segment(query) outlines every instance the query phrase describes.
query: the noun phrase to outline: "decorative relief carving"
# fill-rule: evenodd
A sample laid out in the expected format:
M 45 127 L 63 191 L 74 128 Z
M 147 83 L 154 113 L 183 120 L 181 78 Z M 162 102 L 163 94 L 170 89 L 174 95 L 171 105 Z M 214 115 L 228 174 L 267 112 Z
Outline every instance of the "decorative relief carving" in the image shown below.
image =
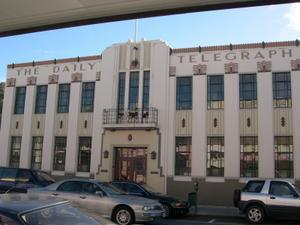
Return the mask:
M 96 81 L 100 81 L 101 79 L 101 72 L 99 71 L 100 72 L 96 72 Z
M 81 82 L 82 78 L 82 73 L 73 73 L 72 76 L 72 82 Z
M 205 75 L 207 72 L 207 65 L 203 64 L 196 64 L 198 65 L 193 65 L 193 71 L 194 75 Z
M 36 85 L 36 83 L 37 77 L 33 76 L 29 76 L 31 77 L 27 77 L 27 85 L 29 86 Z
M 48 83 L 51 84 L 57 84 L 59 79 L 59 75 L 53 74 L 54 75 L 49 75 L 48 78 Z
M 300 59 L 295 59 L 297 60 L 291 60 L 291 67 L 292 71 L 300 71 Z
M 238 63 L 236 63 L 230 62 L 232 63 L 228 63 L 224 64 L 224 66 L 225 74 L 229 74 L 238 73 Z
M 271 72 L 271 68 L 272 66 L 271 61 L 264 61 L 260 62 L 257 62 L 257 68 L 258 72 Z
M 132 60 L 130 64 L 130 68 L 131 70 L 138 69 L 139 69 L 139 63 L 138 59 L 133 59 L 135 60 Z
M 169 76 L 176 76 L 176 67 L 174 66 L 170 66 L 169 69 Z
M 9 87 L 14 87 L 16 84 L 16 78 L 8 78 L 6 82 L 6 86 Z

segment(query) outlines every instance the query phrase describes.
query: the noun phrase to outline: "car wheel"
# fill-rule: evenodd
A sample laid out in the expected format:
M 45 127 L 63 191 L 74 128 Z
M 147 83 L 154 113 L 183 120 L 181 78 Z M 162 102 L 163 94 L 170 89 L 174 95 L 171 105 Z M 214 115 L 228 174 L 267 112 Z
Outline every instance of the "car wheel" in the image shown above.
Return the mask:
M 164 212 L 162 217 L 165 218 L 167 218 L 171 216 L 171 211 L 172 211 L 171 207 L 166 204 L 162 204 Z
M 113 222 L 114 222 L 120 225 L 130 225 L 134 223 L 134 214 L 132 210 L 128 207 L 124 206 L 121 206 L 114 210 L 112 217 Z
M 262 207 L 258 205 L 252 205 L 247 208 L 246 214 L 247 218 L 249 221 L 249 222 L 258 224 L 263 222 L 265 215 L 265 213 Z

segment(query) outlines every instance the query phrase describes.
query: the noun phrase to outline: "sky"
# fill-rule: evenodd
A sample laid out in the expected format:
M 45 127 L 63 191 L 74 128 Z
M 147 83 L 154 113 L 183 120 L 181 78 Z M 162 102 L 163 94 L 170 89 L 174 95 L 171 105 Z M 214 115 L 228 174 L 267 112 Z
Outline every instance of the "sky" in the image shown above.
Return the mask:
M 138 19 L 138 39 L 155 40 L 159 39 L 167 42 L 171 47 L 177 48 L 231 44 L 278 41 L 282 41 L 300 39 L 300 3 L 278 5 L 222 10 L 184 14 L 168 16 Z M 6 81 L 6 76 L 7 64 L 37 61 L 82 56 L 96 55 L 101 53 L 106 48 L 113 44 L 126 42 L 130 39 L 134 39 L 134 34 L 135 20 L 122 21 L 55 30 L 0 38 L 0 81 Z

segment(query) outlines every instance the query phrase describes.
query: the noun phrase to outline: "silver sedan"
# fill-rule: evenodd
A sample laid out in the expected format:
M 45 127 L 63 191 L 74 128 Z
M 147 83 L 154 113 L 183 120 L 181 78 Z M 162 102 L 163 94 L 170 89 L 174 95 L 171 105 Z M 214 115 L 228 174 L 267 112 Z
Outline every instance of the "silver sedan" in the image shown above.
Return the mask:
M 39 194 L 56 196 L 70 201 L 74 204 L 78 204 L 80 207 L 95 211 L 101 216 L 109 218 L 114 222 L 121 225 L 129 225 L 135 222 L 150 221 L 163 215 L 162 207 L 159 202 L 145 198 L 127 195 L 111 185 L 106 183 L 88 179 L 70 179 L 57 182 L 44 188 L 39 188 L 29 189 L 28 192 L 34 192 Z

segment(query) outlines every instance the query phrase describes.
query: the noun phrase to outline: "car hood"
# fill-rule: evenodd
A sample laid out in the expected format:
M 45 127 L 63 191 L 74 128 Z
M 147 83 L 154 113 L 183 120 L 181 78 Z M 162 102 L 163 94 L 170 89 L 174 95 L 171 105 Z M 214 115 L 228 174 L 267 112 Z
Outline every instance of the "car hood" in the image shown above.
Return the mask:
M 155 200 L 149 199 L 142 197 L 133 196 L 125 194 L 121 194 L 123 195 L 112 195 L 108 197 L 110 197 L 118 201 L 118 202 L 134 204 L 154 205 L 160 204 L 159 203 L 159 202 Z

